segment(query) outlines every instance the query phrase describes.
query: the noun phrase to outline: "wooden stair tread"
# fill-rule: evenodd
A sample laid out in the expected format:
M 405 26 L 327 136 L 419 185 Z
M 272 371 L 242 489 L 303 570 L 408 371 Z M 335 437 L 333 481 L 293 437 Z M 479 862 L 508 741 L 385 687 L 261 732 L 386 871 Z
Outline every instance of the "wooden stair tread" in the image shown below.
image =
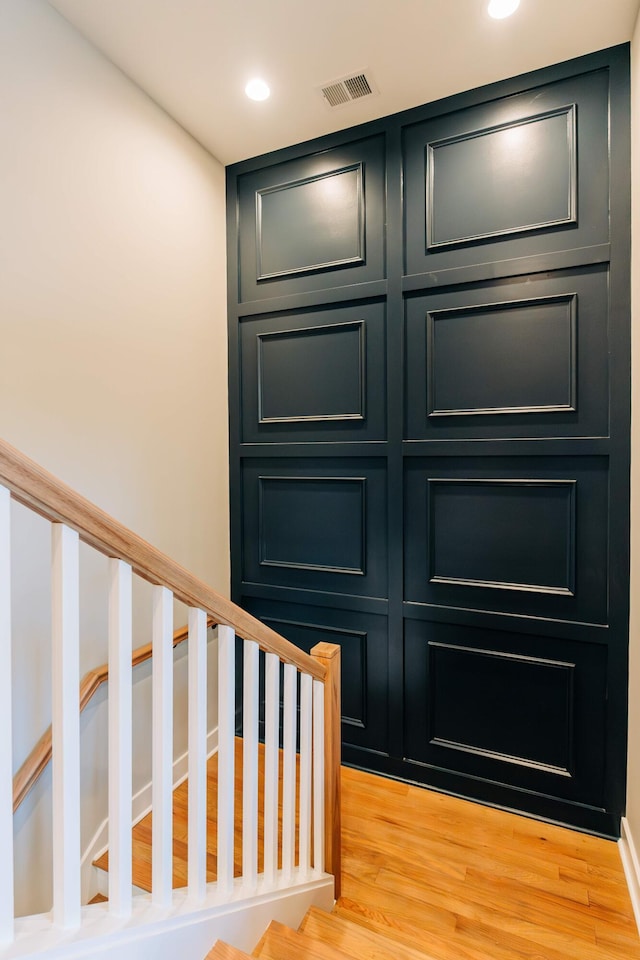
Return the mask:
M 251 960 L 250 956 L 244 952 L 222 941 L 218 940 L 212 949 L 203 960 Z
M 260 942 L 253 953 L 253 957 L 263 960 L 351 960 L 351 955 L 340 951 L 337 947 L 294 930 L 276 921 L 272 921 Z
M 348 956 L 357 960 L 365 956 L 370 960 L 425 960 L 433 960 L 432 955 L 420 949 L 402 944 L 386 936 L 380 932 L 374 931 L 337 913 L 328 913 L 316 907 L 311 907 L 305 916 L 299 928 L 300 932 L 334 946 Z
M 187 814 L 188 808 L 188 780 L 184 780 L 173 792 L 173 889 L 187 886 L 188 838 Z M 133 827 L 132 838 L 132 881 L 134 886 L 151 893 L 152 865 L 152 811 Z M 217 753 L 207 761 L 207 883 L 217 878 L 217 792 L 218 788 Z M 242 876 L 242 779 L 243 775 L 242 752 L 242 738 L 235 738 L 235 774 L 234 877 Z M 263 871 L 263 808 L 264 744 L 259 744 L 258 873 Z M 106 871 L 110 868 L 108 850 L 93 862 L 94 866 Z M 282 820 L 282 795 L 279 799 L 279 825 L 278 848 L 281 849 Z M 298 819 L 296 815 L 296 842 L 298 831 Z
M 441 931 L 435 933 L 392 914 L 385 914 L 381 911 L 371 909 L 360 903 L 343 898 L 334 906 L 334 914 L 375 933 L 379 933 L 387 939 L 396 942 L 399 948 L 406 947 L 414 949 L 428 942 L 431 955 L 439 960 L 519 960 L 518 955 L 511 952 L 505 953 L 495 944 L 491 952 L 486 952 L 481 945 L 477 948 L 468 943 L 464 944 Z M 536 960 L 547 960 L 547 954 L 538 953 Z
M 91 904 L 106 902 L 108 902 L 108 898 L 102 894 L 98 892 L 92 899 L 88 901 L 90 905 Z

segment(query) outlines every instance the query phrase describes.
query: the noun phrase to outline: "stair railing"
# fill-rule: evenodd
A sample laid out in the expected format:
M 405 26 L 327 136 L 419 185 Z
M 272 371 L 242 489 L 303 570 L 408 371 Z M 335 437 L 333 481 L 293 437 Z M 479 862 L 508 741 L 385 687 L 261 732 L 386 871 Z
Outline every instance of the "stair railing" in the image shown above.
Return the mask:
M 52 729 L 50 725 L 38 741 L 13 778 L 13 808 L 14 814 L 44 772 L 52 757 Z M 79 692 L 79 711 L 83 712 L 102 685 L 108 681 L 110 664 L 106 663 L 87 672 L 80 683 Z M 133 651 L 131 660 L 133 668 L 151 659 L 152 654 L 152 644 L 148 643 Z M 174 648 L 188 639 L 188 627 L 184 626 L 174 630 L 173 642 Z M 210 616 L 207 621 L 207 627 L 216 625 Z
M 152 659 L 152 905 L 166 911 L 172 904 L 173 682 L 173 599 L 188 605 L 188 901 L 196 911 L 215 887 L 216 904 L 246 894 L 305 883 L 328 872 L 334 875 L 336 897 L 340 887 L 340 648 L 321 642 L 308 655 L 204 583 L 9 445 L 0 440 L 0 851 L 0 958 L 7 944 L 12 956 L 19 956 L 14 910 L 11 666 L 11 556 L 10 505 L 11 497 L 51 522 L 52 538 L 52 773 L 53 905 L 49 921 L 52 929 L 89 935 L 80 929 L 86 918 L 80 899 L 80 824 L 79 541 L 109 557 L 108 702 L 109 902 L 94 906 L 116 919 L 132 921 L 132 664 L 132 590 L 133 574 L 153 584 Z M 218 768 L 216 881 L 207 884 L 207 625 L 218 624 Z M 234 869 L 234 821 L 236 713 L 236 633 L 242 640 L 242 864 Z M 264 752 L 262 872 L 259 868 L 259 750 Z M 259 745 L 259 693 L 262 670 L 264 685 L 264 749 Z M 282 750 L 280 746 L 280 670 L 283 674 Z M 105 671 L 96 671 L 94 687 L 105 681 Z M 279 780 L 282 772 L 282 815 L 279 811 Z M 141 922 L 149 922 L 149 910 L 140 912 Z

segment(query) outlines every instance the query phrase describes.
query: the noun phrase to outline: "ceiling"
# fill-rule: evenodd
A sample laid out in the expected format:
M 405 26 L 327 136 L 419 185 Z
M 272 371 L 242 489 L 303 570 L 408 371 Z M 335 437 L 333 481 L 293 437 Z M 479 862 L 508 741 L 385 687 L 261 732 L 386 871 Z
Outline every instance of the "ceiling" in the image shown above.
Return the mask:
M 49 0 L 50 4 L 224 164 L 234 162 L 497 80 L 630 40 L 640 0 L 523 0 L 514 17 L 497 22 L 486 15 L 487 0 L 300 0 Z M 380 93 L 331 109 L 316 88 L 324 83 L 364 70 L 371 73 Z M 247 80 L 258 73 L 271 85 L 272 98 L 260 103 L 249 101 L 243 93 Z

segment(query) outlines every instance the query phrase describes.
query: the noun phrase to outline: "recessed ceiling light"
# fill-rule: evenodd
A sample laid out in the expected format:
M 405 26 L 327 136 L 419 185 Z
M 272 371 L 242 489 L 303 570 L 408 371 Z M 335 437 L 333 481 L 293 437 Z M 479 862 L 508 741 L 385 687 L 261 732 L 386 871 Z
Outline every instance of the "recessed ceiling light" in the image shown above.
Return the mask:
M 251 99 L 257 101 L 262 101 L 267 99 L 270 95 L 270 88 L 264 80 L 260 78 L 254 78 L 248 82 L 245 88 L 246 95 Z
M 490 0 L 488 8 L 488 12 L 490 16 L 496 19 L 503 19 L 513 14 L 520 4 L 520 0 Z

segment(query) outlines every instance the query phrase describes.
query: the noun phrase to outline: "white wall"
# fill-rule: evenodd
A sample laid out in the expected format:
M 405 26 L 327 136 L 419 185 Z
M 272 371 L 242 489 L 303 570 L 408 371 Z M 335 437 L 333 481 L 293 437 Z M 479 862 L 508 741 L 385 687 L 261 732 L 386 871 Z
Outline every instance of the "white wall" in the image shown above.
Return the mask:
M 631 442 L 632 457 L 631 476 L 631 564 L 630 655 L 628 777 L 626 816 L 636 843 L 640 842 L 640 17 L 638 18 L 632 42 L 631 90 L 632 98 L 632 357 L 632 419 Z
M 221 591 L 229 591 L 224 198 L 224 169 L 42 0 L 1 0 L 0 11 L 0 435 Z M 17 507 L 14 513 L 16 538 L 13 598 L 15 616 L 14 691 L 14 768 L 18 767 L 50 721 L 48 558 L 48 525 Z M 50 908 L 48 774 L 15 818 L 18 912 Z M 106 660 L 106 562 L 83 551 L 82 672 Z M 107 749 L 98 705 L 84 720 L 83 791 L 92 801 L 83 814 L 83 838 L 89 838 L 101 817 L 103 777 L 92 765 Z M 148 590 L 140 589 L 135 645 L 148 641 Z M 135 767 L 139 782 L 146 775 L 149 760 L 142 757 Z

